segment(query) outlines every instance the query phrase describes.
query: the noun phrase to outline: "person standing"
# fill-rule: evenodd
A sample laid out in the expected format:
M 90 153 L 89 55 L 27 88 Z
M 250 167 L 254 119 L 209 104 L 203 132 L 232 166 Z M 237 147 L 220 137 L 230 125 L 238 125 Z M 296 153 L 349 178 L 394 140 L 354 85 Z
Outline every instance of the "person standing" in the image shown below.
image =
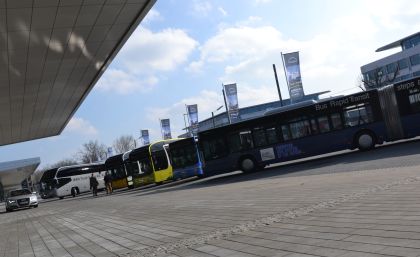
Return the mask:
M 112 177 L 110 173 L 108 172 L 107 171 L 104 177 L 104 181 L 106 188 L 106 192 L 107 194 L 111 194 L 113 192 L 112 183 Z
M 96 178 L 92 172 L 92 174 L 90 178 L 90 189 L 92 190 L 93 196 L 97 196 L 97 194 L 98 184 L 99 184 Z

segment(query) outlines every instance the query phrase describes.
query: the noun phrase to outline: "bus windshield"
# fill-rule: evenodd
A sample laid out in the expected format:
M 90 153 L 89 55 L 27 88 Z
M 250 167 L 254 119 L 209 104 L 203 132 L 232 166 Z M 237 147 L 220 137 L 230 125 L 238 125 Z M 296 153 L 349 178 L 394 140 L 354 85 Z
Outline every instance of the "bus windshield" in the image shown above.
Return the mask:
M 189 142 L 188 144 L 180 146 L 175 146 L 171 147 L 170 151 L 171 155 L 171 159 L 172 165 L 174 169 L 193 165 L 198 163 L 198 158 L 196 148 L 193 142 Z

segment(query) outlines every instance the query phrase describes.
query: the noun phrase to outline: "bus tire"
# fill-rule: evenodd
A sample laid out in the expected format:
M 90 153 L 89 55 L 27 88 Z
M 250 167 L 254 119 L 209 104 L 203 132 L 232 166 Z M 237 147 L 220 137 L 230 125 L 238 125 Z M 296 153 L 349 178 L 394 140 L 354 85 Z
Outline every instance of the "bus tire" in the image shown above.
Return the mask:
M 62 196 L 58 198 L 61 200 L 65 198 Z
M 246 157 L 242 158 L 239 165 L 241 170 L 245 173 L 255 172 L 258 168 L 258 166 L 254 158 L 250 157 Z
M 71 191 L 72 198 L 73 197 L 75 197 L 77 193 L 77 192 L 76 188 L 72 188 Z
M 370 150 L 374 148 L 376 143 L 376 138 L 374 134 L 372 132 L 368 131 L 363 131 L 359 133 L 358 133 L 356 137 L 356 144 L 359 149 L 359 150 L 364 151 Z

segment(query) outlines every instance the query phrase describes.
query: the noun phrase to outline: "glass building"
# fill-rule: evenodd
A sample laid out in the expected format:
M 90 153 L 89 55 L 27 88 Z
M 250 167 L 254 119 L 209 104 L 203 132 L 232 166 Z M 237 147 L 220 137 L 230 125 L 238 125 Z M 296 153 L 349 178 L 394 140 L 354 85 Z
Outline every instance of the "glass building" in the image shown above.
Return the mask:
M 361 67 L 361 72 L 363 76 L 363 80 L 369 85 L 376 85 L 376 87 L 384 86 L 390 84 L 420 76 L 420 31 L 414 34 L 389 44 L 377 49 L 376 52 L 379 52 L 399 47 L 401 47 L 402 51 L 396 53 L 386 57 L 365 65 Z

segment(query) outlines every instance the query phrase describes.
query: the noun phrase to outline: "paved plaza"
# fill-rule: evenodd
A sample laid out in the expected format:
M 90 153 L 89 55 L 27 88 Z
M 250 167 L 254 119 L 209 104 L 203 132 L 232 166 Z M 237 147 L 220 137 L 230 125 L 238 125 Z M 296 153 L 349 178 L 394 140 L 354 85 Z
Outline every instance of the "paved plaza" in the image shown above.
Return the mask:
M 420 256 L 420 140 L 380 148 L 370 152 L 352 152 L 330 157 L 268 168 L 264 171 L 252 174 L 233 173 L 223 176 L 198 180 L 193 179 L 140 190 L 130 190 L 118 192 L 111 196 L 101 195 L 96 198 L 86 195 L 81 197 L 43 202 L 39 208 L 6 213 L 0 206 L 0 257 L 20 256 L 141 256 L 181 257 L 206 256 L 285 256 L 289 257 L 302 256 Z

